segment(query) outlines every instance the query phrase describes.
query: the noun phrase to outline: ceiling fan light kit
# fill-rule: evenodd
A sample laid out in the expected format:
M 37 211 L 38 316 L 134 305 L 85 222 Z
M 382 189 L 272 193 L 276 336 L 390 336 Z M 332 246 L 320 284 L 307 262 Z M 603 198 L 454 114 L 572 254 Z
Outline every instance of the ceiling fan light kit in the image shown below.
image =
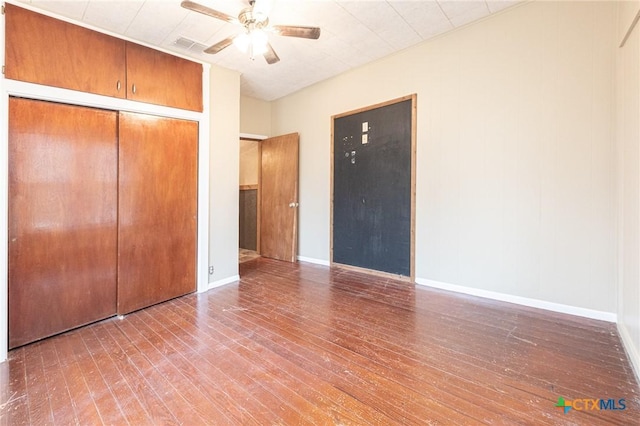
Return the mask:
M 232 44 L 245 53 L 253 60 L 256 55 L 263 55 L 268 64 L 274 64 L 280 60 L 269 42 L 268 33 L 272 33 L 280 36 L 313 39 L 318 39 L 321 32 L 319 27 L 296 26 L 281 25 L 269 26 L 269 0 L 249 0 L 249 6 L 241 10 L 237 19 L 218 11 L 191 1 L 187 0 L 181 2 L 181 7 L 230 23 L 239 24 L 244 27 L 244 31 L 238 35 L 229 37 L 205 49 L 204 53 L 215 54 Z
M 238 49 L 244 53 L 248 53 L 251 60 L 253 60 L 256 55 L 262 55 L 267 52 L 268 36 L 263 30 L 257 29 L 252 31 L 240 34 L 234 38 L 233 43 Z

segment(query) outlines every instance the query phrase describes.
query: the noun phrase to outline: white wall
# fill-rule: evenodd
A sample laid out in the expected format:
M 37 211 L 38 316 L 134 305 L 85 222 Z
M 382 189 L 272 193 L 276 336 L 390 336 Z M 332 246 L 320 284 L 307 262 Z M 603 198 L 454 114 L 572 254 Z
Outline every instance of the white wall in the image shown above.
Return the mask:
M 618 267 L 618 328 L 637 375 L 640 380 L 640 28 L 636 27 L 622 48 L 617 49 L 616 65 L 617 71 L 616 81 L 617 105 L 617 176 L 619 201 L 618 206 Z M 621 42 L 628 30 L 633 19 L 640 9 L 640 1 L 620 3 L 617 27 L 617 41 Z
M 272 133 L 300 132 L 300 257 L 329 260 L 329 239 L 331 115 L 411 94 L 418 93 L 416 274 L 419 280 L 457 285 L 577 307 L 613 316 L 616 311 L 615 279 L 616 275 L 614 101 L 616 4 L 611 2 L 532 2 L 275 101 L 272 106 Z
M 245 96 L 241 96 L 240 101 L 240 133 L 247 134 L 265 136 L 272 136 L 271 131 L 271 103 L 266 101 L 261 100 Z
M 210 210 L 209 265 L 214 266 L 214 272 L 209 278 L 212 287 L 238 279 L 239 203 L 239 155 L 240 103 L 240 73 L 217 67 L 211 67 L 211 117 L 210 126 L 211 130 L 210 147 Z
M 259 181 L 259 163 L 260 157 L 259 142 L 246 140 L 240 140 L 239 146 L 240 152 L 240 156 L 239 165 L 240 169 L 239 174 L 239 185 L 258 185 Z

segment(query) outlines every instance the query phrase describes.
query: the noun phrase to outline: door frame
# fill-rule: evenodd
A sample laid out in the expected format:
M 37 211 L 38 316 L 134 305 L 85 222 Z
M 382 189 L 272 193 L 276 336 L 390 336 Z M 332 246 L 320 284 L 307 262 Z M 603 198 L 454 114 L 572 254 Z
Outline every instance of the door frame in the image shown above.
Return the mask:
M 416 188 L 417 126 L 417 94 L 412 94 L 398 98 L 334 115 L 331 118 L 331 145 L 330 158 L 331 158 L 330 177 L 330 266 L 334 266 L 352 270 L 365 272 L 370 274 L 413 282 L 415 282 L 415 233 L 416 211 Z M 410 276 L 398 275 L 386 272 L 359 267 L 351 265 L 346 265 L 334 262 L 334 176 L 334 124 L 336 119 L 383 107 L 407 101 L 411 100 L 411 160 L 410 195 L 411 199 L 410 204 L 410 253 L 409 257 L 410 267 Z
M 261 223 L 262 201 L 262 142 L 267 139 L 273 138 L 286 135 L 269 136 L 243 133 L 240 133 L 239 140 L 253 141 L 258 143 L 258 153 L 259 157 L 258 164 L 258 172 L 257 205 L 257 212 L 256 216 L 257 224 L 256 228 L 257 236 L 256 242 L 257 246 L 256 252 L 261 255 Z M 299 223 L 299 216 L 296 222 L 296 234 L 294 238 L 298 239 Z M 298 253 L 293 254 L 297 262 Z M 296 214 L 299 215 L 298 209 L 296 206 Z M 298 177 L 298 192 L 299 190 L 299 175 Z M 298 198 L 299 200 L 299 193 Z
M 258 176 L 256 200 L 256 253 L 260 254 L 261 228 L 260 224 L 261 222 L 261 192 L 262 170 L 261 166 L 262 146 L 261 142 L 269 137 L 266 136 L 241 133 L 239 138 L 239 142 L 244 140 L 245 141 L 254 142 L 258 144 L 258 170 L 257 172 Z M 239 191 L 241 185 L 239 185 Z
M 196 274 L 197 292 L 203 292 L 209 289 L 208 275 L 209 255 L 209 203 L 210 111 L 210 65 L 203 63 L 203 113 L 190 111 L 81 92 L 0 78 L 0 126 L 3 130 L 0 151 L 0 199 L 8 201 L 8 105 L 10 96 L 24 97 L 36 100 L 48 101 L 110 110 L 132 112 L 195 121 L 199 124 L 198 165 L 197 258 Z M 0 362 L 6 361 L 8 352 L 8 209 L 3 207 L 0 212 Z M 4 19 L 1 19 L 0 32 L 0 52 L 4 52 Z
M 291 259 L 285 256 L 273 258 L 291 262 L 297 262 L 298 253 L 299 211 L 299 144 L 300 136 L 298 132 L 294 132 L 281 135 L 272 136 L 261 142 L 264 143 L 277 139 L 281 139 L 295 137 L 296 143 L 296 153 L 295 164 L 296 168 L 295 185 L 293 200 L 289 198 L 286 202 L 288 205 L 289 209 L 294 208 L 292 244 L 291 251 Z M 263 163 L 264 146 L 261 146 L 260 153 L 260 183 L 261 189 L 260 210 L 268 211 L 263 208 L 264 190 L 264 179 L 262 175 Z M 261 247 L 259 252 L 264 256 L 263 248 Z M 265 239 L 261 235 L 261 246 Z M 260 219 L 264 219 L 262 213 Z M 288 248 L 285 252 L 289 253 Z

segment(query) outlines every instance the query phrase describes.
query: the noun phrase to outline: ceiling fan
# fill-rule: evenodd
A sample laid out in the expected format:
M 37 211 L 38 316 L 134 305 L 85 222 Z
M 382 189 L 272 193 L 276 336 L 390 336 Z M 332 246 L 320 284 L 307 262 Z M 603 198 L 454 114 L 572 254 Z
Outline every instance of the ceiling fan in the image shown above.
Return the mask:
M 231 23 L 240 24 L 244 27 L 244 32 L 227 38 L 205 49 L 204 53 L 216 54 L 232 44 L 237 45 L 243 52 L 248 50 L 251 60 L 256 55 L 263 55 L 269 65 L 277 63 L 280 59 L 269 42 L 267 32 L 282 36 L 312 39 L 318 39 L 321 31 L 319 27 L 280 25 L 269 25 L 268 10 L 265 0 L 249 0 L 249 6 L 241 10 L 237 18 L 192 1 L 185 0 L 180 4 L 184 8 Z

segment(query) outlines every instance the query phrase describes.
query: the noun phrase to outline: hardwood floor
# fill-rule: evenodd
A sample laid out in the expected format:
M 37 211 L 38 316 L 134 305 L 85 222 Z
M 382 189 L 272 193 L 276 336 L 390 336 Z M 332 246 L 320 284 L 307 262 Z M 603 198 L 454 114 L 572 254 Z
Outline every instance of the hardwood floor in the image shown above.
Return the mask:
M 613 324 L 590 320 L 414 286 L 402 282 L 302 263 L 292 264 L 261 258 L 241 264 L 241 281 L 197 295 L 189 295 L 127 315 L 124 319 L 114 318 L 11 351 L 8 362 L 0 364 L 0 425 L 82 424 L 291 425 L 490 424 L 636 424 L 640 414 L 639 389 Z M 559 399 L 625 399 L 626 410 L 579 410 L 581 403 L 566 413 L 556 405 Z
M 239 263 L 244 263 L 248 261 L 253 260 L 261 256 L 256 251 L 240 248 L 239 251 Z

